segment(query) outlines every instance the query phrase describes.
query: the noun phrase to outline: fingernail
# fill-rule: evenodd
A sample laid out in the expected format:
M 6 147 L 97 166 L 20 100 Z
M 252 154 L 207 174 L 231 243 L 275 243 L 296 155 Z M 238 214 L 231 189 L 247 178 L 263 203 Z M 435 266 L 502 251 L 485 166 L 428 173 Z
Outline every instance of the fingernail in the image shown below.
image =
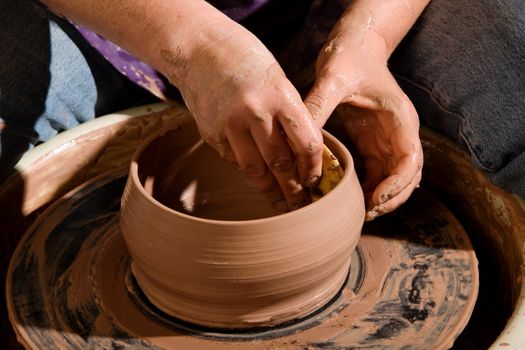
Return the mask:
M 319 182 L 320 176 L 312 175 L 314 176 L 309 176 L 305 181 L 305 186 L 308 187 L 314 187 Z
M 273 208 L 278 211 L 283 212 L 287 212 L 289 209 L 287 204 L 285 200 L 281 200 L 273 203 Z

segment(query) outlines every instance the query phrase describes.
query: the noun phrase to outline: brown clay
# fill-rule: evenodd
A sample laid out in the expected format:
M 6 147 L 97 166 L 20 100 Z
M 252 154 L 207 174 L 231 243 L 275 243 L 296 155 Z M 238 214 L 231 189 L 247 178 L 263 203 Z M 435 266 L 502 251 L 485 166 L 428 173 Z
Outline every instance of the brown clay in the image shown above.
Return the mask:
M 7 296 L 10 318 L 19 340 L 30 350 L 53 348 L 74 350 L 111 348 L 152 350 L 167 349 L 324 349 L 371 348 L 381 350 L 411 349 L 434 350 L 448 349 L 469 318 L 476 296 L 478 282 L 475 256 L 466 234 L 453 215 L 426 191 L 418 191 L 407 204 L 391 215 L 381 218 L 365 227 L 359 243 L 351 258 L 351 268 L 348 278 L 341 291 L 327 307 L 310 317 L 278 327 L 234 332 L 211 330 L 185 324 L 162 313 L 147 302 L 134 281 L 130 269 L 130 258 L 119 229 L 118 201 L 125 183 L 125 171 L 116 171 L 92 179 L 57 201 L 42 214 L 23 237 L 11 261 L 7 286 Z
M 212 148 L 202 141 L 194 124 L 188 123 L 173 129 L 165 129 L 154 135 L 136 152 L 131 165 L 130 174 L 122 200 L 121 229 L 133 261 L 132 270 L 140 286 L 151 302 L 166 313 L 191 323 L 220 328 L 242 328 L 274 325 L 305 316 L 322 306 L 335 295 L 342 285 L 347 275 L 351 255 L 358 241 L 364 218 L 364 204 L 363 197 L 350 154 L 340 142 L 326 133 L 323 140 L 345 167 L 345 175 L 338 186 L 321 200 L 295 211 L 280 215 L 234 166 L 221 159 Z
M 53 202 L 57 212 L 47 212 L 39 217 L 40 226 L 36 225 L 26 236 L 36 232 L 36 240 L 23 239 L 14 257 L 7 285 L 8 307 L 11 321 L 20 341 L 29 349 L 56 348 L 79 349 L 121 346 L 126 349 L 147 348 L 236 349 L 359 347 L 352 337 L 359 335 L 368 347 L 372 342 L 365 337 L 378 329 L 370 325 L 371 305 L 390 305 L 405 281 L 404 270 L 395 270 L 399 266 L 418 264 L 407 254 L 430 244 L 441 248 L 444 253 L 435 252 L 428 257 L 444 254 L 448 261 L 457 262 L 446 271 L 452 275 L 448 282 L 458 281 L 453 297 L 442 292 L 450 286 L 441 282 L 443 258 L 430 259 L 428 291 L 436 295 L 436 310 L 444 308 L 457 314 L 438 312 L 430 314 L 428 319 L 407 324 L 411 337 L 400 334 L 382 343 L 377 338 L 378 349 L 402 349 L 409 343 L 418 349 L 445 349 L 459 332 L 468 317 L 472 299 L 464 300 L 466 280 L 462 276 L 469 267 L 475 267 L 475 257 L 460 234 L 453 245 L 443 245 L 440 239 L 447 238 L 455 231 L 450 225 L 444 226 L 440 215 L 432 209 L 432 201 L 426 198 L 407 209 L 409 214 L 423 217 L 417 220 L 399 211 L 403 223 L 408 223 L 406 240 L 386 238 L 382 244 L 376 240 L 380 233 L 366 234 L 361 239 L 362 254 L 369 262 L 363 285 L 355 295 L 347 288 L 340 299 L 345 308 L 336 302 L 336 313 L 322 313 L 310 319 L 314 327 L 299 331 L 294 328 L 288 336 L 264 340 L 256 335 L 253 341 L 218 341 L 213 334 L 206 338 L 200 330 L 194 333 L 170 328 L 146 315 L 130 296 L 125 284 L 129 266 L 129 257 L 118 227 L 118 213 L 106 211 L 99 219 L 112 218 L 106 223 L 95 226 L 70 266 L 64 266 L 61 275 L 54 270 L 68 260 L 74 250 L 60 241 L 55 243 L 58 249 L 49 249 L 51 237 L 41 237 L 53 233 L 54 225 L 64 221 L 54 215 L 66 216 L 78 206 L 78 189 L 64 198 L 56 199 L 76 186 L 110 170 L 129 162 L 132 151 L 143 138 L 166 122 L 191 118 L 185 109 L 178 107 L 158 113 L 153 113 L 86 132 L 57 147 L 44 157 L 33 162 L 20 173 L 25 179 L 25 191 L 17 191 L 13 181 L 0 188 L 0 201 L 3 209 L 1 255 L 7 260 L 25 228 L 8 226 L 22 221 L 13 220 L 17 194 L 24 193 L 23 207 L 26 220 L 31 224 L 41 212 L 40 206 Z M 424 129 L 423 134 L 427 163 L 426 179 L 435 193 L 446 194 L 453 204 L 464 205 L 457 218 L 477 223 L 474 227 L 467 225 L 470 233 L 476 240 L 485 239 L 497 256 L 488 262 L 502 269 L 483 279 L 500 292 L 476 308 L 483 327 L 471 323 L 470 327 L 475 339 L 497 331 L 493 323 L 511 315 L 501 311 L 502 306 L 522 305 L 501 337 L 513 335 L 522 341 L 508 342 L 519 348 L 523 341 L 517 321 L 523 317 L 523 299 L 517 299 L 523 274 L 521 249 L 524 236 L 524 214 L 511 196 L 495 188 L 472 166 L 468 158 L 443 138 Z M 2 339 L 15 344 L 15 336 L 3 328 Z M 410 242 L 429 229 L 440 229 L 433 235 Z M 95 218 L 89 216 L 77 220 L 81 225 L 92 224 Z M 398 313 L 393 311 L 380 320 L 400 319 Z M 402 274 L 392 278 L 386 266 Z M 5 312 L 2 324 L 11 328 Z M 405 245 L 404 254 L 397 254 L 400 245 Z M 390 230 L 391 224 L 386 221 L 382 227 Z M 488 305 L 499 310 L 492 314 Z M 15 290 L 14 283 L 24 286 Z M 416 210 L 424 205 L 426 211 Z M 367 298 L 379 300 L 370 303 Z M 83 332 L 77 328 L 86 325 Z M 82 168 L 75 164 L 88 164 Z

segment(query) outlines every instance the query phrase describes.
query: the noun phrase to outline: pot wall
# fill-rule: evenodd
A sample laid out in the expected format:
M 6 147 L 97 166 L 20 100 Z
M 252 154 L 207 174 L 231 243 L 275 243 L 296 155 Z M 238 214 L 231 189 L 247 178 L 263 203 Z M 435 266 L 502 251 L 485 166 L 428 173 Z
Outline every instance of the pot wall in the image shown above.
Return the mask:
M 122 200 L 121 229 L 133 260 L 133 272 L 140 286 L 151 301 L 165 312 L 186 321 L 210 327 L 229 328 L 271 326 L 308 315 L 331 299 L 339 290 L 347 275 L 350 256 L 357 244 L 364 219 L 364 199 L 349 152 L 334 138 L 326 133 L 325 141 L 343 163 L 346 170 L 345 175 L 337 187 L 321 200 L 295 211 L 279 215 L 237 169 L 224 161 L 199 138 L 194 124 L 190 123 L 171 131 L 162 131 L 137 152 L 131 166 L 130 174 Z M 199 189 L 198 198 L 204 193 L 208 198 L 194 214 L 188 210 L 173 210 L 152 197 L 156 193 L 163 197 L 171 193 L 173 207 L 183 209 L 179 198 L 193 182 Z M 219 201 L 213 201 L 219 191 Z
M 494 304 L 493 311 L 479 310 L 484 305 L 477 305 L 472 319 L 464 333 L 474 339 L 481 339 L 493 349 L 515 349 L 520 350 L 525 348 L 525 292 L 523 267 L 525 235 L 525 210 L 519 206 L 516 198 L 496 188 L 478 171 L 474 169 L 465 155 L 452 143 L 441 136 L 423 128 L 421 132 L 426 158 L 424 173 L 425 184 L 433 187 L 433 194 L 440 194 L 445 198 L 454 193 L 452 203 L 463 203 L 454 212 L 462 222 L 470 221 L 477 230 L 473 233 L 467 228 L 475 245 L 480 237 L 486 237 L 488 251 L 494 244 L 496 256 L 487 256 L 496 268 L 487 275 L 483 273 L 487 259 L 480 255 L 481 281 L 481 294 L 486 284 L 490 284 L 495 292 L 489 294 L 488 302 Z M 179 107 L 166 109 L 167 105 L 157 104 L 102 117 L 60 134 L 52 140 L 43 144 L 28 152 L 17 165 L 18 173 L 0 188 L 0 238 L 1 274 L 2 288 L 5 288 L 5 274 L 11 254 L 21 236 L 43 208 L 84 181 L 115 168 L 129 163 L 134 150 L 150 134 L 166 124 L 189 117 L 187 111 Z M 0 306 L 0 333 L 7 349 L 20 349 L 8 318 L 4 302 Z M 465 186 L 478 193 L 479 197 L 463 196 L 461 190 Z M 483 223 L 492 219 L 499 223 L 488 233 Z M 52 161 L 62 164 L 76 164 L 77 166 L 62 166 L 51 169 L 47 164 Z M 472 208 L 489 207 L 477 215 Z

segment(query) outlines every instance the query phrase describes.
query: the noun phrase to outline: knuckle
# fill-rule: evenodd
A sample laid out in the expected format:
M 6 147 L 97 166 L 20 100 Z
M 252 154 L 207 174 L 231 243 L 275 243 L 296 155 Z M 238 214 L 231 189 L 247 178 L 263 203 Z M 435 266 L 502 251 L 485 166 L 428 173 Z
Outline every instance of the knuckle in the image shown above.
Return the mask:
M 267 112 L 259 112 L 255 111 L 251 114 L 252 116 L 252 120 L 257 123 L 271 123 L 273 118 L 273 116 L 271 113 Z
M 310 139 L 305 142 L 297 147 L 297 161 L 301 163 L 301 165 L 310 164 L 315 164 L 317 160 L 321 160 L 321 153 L 323 145 L 323 141 L 322 137 L 318 139 L 314 138 Z
M 296 90 L 288 79 L 280 79 L 274 83 L 274 87 L 276 92 L 286 99 L 290 100 L 294 100 L 298 98 L 300 99 Z
M 270 160 L 269 165 L 270 168 L 272 172 L 285 172 L 289 170 L 293 167 L 294 163 L 292 157 L 288 155 L 283 155 L 285 156 L 277 156 Z
M 342 89 L 342 88 L 349 89 L 351 86 L 356 85 L 358 80 L 354 79 L 350 81 L 346 76 L 339 68 L 334 68 L 331 66 L 325 68 L 322 73 L 323 79 L 329 84 L 327 88 L 333 92 Z
M 297 118 L 286 115 L 281 120 L 287 124 L 293 129 L 298 129 L 300 126 L 300 120 L 297 119 Z
M 323 107 L 325 103 L 325 98 L 322 96 L 317 92 L 315 92 L 308 96 L 308 101 L 307 99 L 306 103 L 308 106 L 311 113 L 320 111 Z
M 246 113 L 255 114 L 259 114 L 256 112 L 260 110 L 260 100 L 257 96 L 250 93 L 246 93 L 241 96 L 239 101 L 241 109 Z
M 267 172 L 267 168 L 264 164 L 260 163 L 249 163 L 243 166 L 243 171 L 248 178 L 253 179 L 257 179 L 261 178 L 265 176 Z
M 316 93 L 309 95 L 308 99 L 305 103 L 307 106 L 314 119 L 315 119 L 319 118 L 319 114 L 323 107 L 325 103 L 325 99 L 323 97 Z
M 316 155 L 320 155 L 323 147 L 323 139 L 322 135 L 316 135 L 319 136 L 309 141 L 306 148 L 307 154 L 310 158 Z

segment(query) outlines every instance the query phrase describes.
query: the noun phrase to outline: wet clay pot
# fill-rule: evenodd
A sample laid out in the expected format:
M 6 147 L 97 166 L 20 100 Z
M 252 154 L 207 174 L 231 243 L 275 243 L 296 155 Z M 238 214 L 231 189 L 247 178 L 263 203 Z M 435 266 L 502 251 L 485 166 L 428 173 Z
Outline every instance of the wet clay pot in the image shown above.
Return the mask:
M 132 259 L 132 271 L 140 287 L 150 301 L 161 310 L 184 321 L 215 328 L 242 328 L 272 326 L 306 316 L 326 303 L 338 293 L 348 273 L 350 257 L 359 239 L 364 217 L 364 200 L 350 153 L 337 139 L 325 132 L 324 141 L 344 166 L 345 174 L 339 185 L 327 195 L 316 202 L 298 210 L 283 214 L 275 212 L 259 191 L 254 188 L 237 168 L 221 159 L 200 137 L 193 121 L 173 128 L 165 128 L 153 135 L 138 149 L 133 158 L 127 183 L 122 199 L 121 224 L 122 233 Z

